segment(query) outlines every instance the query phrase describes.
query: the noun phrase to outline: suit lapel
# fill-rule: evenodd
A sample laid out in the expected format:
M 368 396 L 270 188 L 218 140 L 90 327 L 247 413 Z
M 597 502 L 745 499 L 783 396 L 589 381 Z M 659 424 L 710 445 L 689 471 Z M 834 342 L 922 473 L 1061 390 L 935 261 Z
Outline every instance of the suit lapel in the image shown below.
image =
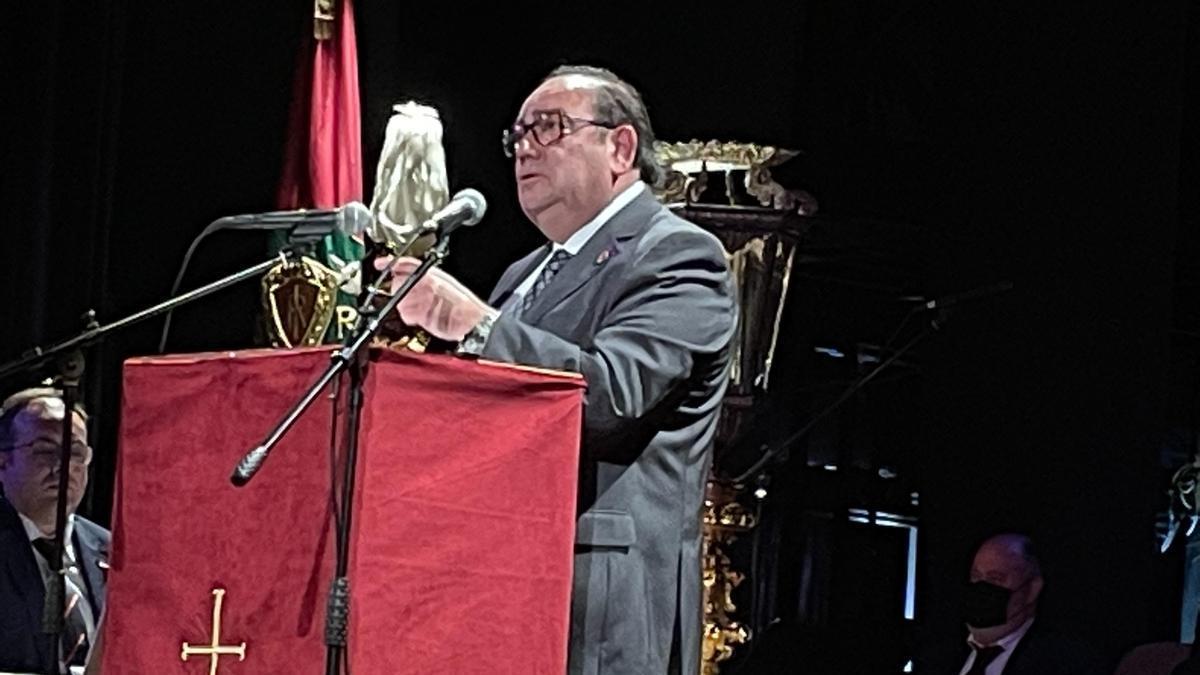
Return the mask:
M 510 299 L 513 292 L 520 283 L 549 253 L 550 249 L 549 245 L 543 245 L 527 255 L 510 268 L 497 284 L 489 300 L 489 305 L 499 308 Z
M 105 602 L 106 578 L 109 552 L 103 542 L 88 529 L 81 527 L 77 518 L 73 537 L 84 579 L 88 587 L 87 591 L 93 607 L 94 614 L 99 618 Z
M 647 190 L 618 212 L 586 243 L 579 253 L 566 262 L 556 276 L 546 285 L 545 289 L 528 310 L 522 314 L 522 320 L 530 324 L 537 324 L 550 310 L 559 305 L 599 273 L 608 261 L 621 253 L 626 241 L 640 233 L 657 210 L 662 208 L 655 197 Z

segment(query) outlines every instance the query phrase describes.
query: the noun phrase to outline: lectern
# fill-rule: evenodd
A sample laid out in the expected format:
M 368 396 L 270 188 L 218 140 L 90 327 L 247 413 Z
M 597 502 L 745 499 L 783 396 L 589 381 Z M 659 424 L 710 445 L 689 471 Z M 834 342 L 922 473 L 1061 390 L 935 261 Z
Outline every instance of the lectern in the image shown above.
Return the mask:
M 346 653 L 353 673 L 562 674 L 566 663 L 578 461 L 584 383 L 580 376 L 470 360 L 448 355 L 372 349 L 367 360 L 349 547 L 350 610 Z M 322 674 L 325 660 L 325 602 L 334 566 L 336 501 L 346 394 L 335 386 L 309 408 L 276 447 L 254 479 L 240 488 L 230 483 L 230 471 L 247 450 L 257 445 L 328 363 L 330 347 L 287 350 L 258 350 L 131 359 L 125 366 L 103 673 Z

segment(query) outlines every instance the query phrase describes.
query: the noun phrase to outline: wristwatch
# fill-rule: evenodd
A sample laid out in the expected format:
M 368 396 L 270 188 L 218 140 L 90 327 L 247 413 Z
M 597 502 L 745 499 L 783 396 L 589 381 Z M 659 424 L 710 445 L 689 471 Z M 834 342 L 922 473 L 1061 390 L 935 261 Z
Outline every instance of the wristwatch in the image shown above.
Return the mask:
M 483 317 L 464 337 L 455 350 L 456 355 L 469 356 L 480 356 L 485 347 L 493 325 L 496 320 L 500 315 L 500 311 L 488 311 Z

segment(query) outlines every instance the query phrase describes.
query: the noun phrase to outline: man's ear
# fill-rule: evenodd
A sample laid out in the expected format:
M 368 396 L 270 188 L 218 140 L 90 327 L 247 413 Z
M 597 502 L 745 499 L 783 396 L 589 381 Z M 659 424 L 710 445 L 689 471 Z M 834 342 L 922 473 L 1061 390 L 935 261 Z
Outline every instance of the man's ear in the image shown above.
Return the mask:
M 633 168 L 636 164 L 638 144 L 638 135 L 635 129 L 630 125 L 624 124 L 610 131 L 609 136 L 609 144 L 611 168 L 614 174 L 624 174 Z
M 1030 603 L 1036 602 L 1040 597 L 1044 584 L 1043 577 L 1039 576 L 1031 581 L 1030 586 Z

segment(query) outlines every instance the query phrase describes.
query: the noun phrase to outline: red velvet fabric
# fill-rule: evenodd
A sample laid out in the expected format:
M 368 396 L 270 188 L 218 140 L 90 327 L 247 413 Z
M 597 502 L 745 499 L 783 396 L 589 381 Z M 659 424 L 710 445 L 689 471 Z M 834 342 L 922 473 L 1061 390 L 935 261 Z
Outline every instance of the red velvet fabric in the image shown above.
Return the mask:
M 333 26 L 334 33 L 329 39 L 317 40 L 308 31 L 301 43 L 291 101 L 282 172 L 276 200 L 280 209 L 339 207 L 350 201 L 361 200 L 363 191 L 360 100 L 358 84 L 358 65 L 353 3 L 349 0 L 338 2 L 338 16 Z
M 577 467 L 583 384 L 581 378 L 463 360 L 455 357 L 374 351 L 366 378 L 351 541 L 350 666 L 354 673 L 562 673 L 566 661 Z M 248 486 L 235 488 L 228 478 L 241 455 L 256 445 L 330 361 L 328 348 L 133 359 L 126 364 L 104 657 L 104 673 L 207 673 L 208 656 L 181 657 L 182 642 L 204 646 L 211 641 L 213 588 L 225 588 L 220 643 L 246 645 L 246 660 L 222 656 L 218 673 L 324 673 L 325 600 L 334 566 L 335 540 L 330 514 L 330 400 L 321 396 L 277 447 Z

